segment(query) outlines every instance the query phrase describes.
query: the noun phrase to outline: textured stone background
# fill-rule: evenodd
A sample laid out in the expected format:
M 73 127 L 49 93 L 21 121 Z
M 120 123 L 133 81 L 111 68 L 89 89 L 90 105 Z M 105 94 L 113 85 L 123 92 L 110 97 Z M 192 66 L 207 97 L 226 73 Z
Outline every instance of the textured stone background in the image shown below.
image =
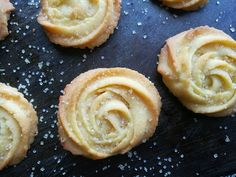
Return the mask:
M 157 55 L 167 38 L 192 27 L 203 25 L 209 25 L 223 30 L 235 39 L 236 17 L 235 19 L 236 0 L 211 0 L 205 8 L 195 12 L 182 12 L 169 10 L 161 6 L 157 0 L 123 0 L 122 13 L 118 28 L 110 38 L 108 42 L 92 51 L 76 49 L 64 49 L 49 42 L 43 31 L 35 20 L 39 10 L 37 0 L 12 0 L 17 10 L 13 13 L 10 24 L 11 34 L 6 40 L 0 43 L 0 81 L 19 88 L 36 107 L 40 118 L 39 127 L 39 133 L 28 154 L 27 158 L 15 167 L 9 167 L 0 173 L 0 177 L 24 177 L 33 176 L 37 177 L 82 176 L 99 176 L 103 177 L 130 176 L 168 176 L 181 177 L 204 176 L 223 176 L 236 174 L 236 118 L 232 117 L 224 118 L 208 118 L 204 116 L 194 114 L 186 110 L 164 85 L 159 74 L 156 73 L 156 61 Z M 81 157 L 73 156 L 62 149 L 59 143 L 57 135 L 56 116 L 58 98 L 67 83 L 81 73 L 93 68 L 121 66 L 134 69 L 146 75 L 154 82 L 162 97 L 163 106 L 158 127 L 155 134 L 150 140 L 134 149 L 127 154 L 117 156 L 104 160 L 94 161 Z

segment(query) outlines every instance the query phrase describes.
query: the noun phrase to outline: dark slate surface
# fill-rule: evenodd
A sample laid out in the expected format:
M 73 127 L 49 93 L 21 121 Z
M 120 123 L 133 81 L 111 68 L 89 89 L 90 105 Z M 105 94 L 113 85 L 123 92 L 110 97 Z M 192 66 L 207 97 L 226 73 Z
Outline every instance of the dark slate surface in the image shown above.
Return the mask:
M 11 35 L 4 41 L 0 43 L 0 81 L 19 88 L 36 107 L 40 118 L 39 133 L 28 154 L 27 158 L 16 166 L 7 168 L 0 173 L 0 177 L 27 177 L 31 175 L 36 177 L 87 176 L 115 177 L 120 176 L 172 176 L 176 177 L 209 176 L 223 176 L 236 174 L 236 128 L 236 118 L 232 117 L 218 118 L 208 118 L 204 116 L 194 114 L 184 108 L 168 91 L 161 80 L 160 75 L 156 73 L 156 57 L 167 38 L 189 28 L 204 25 L 210 25 L 223 30 L 234 38 L 236 38 L 233 27 L 236 27 L 236 20 L 235 16 L 236 6 L 236 0 L 220 0 L 218 4 L 216 0 L 211 0 L 207 6 L 199 11 L 186 13 L 167 9 L 161 6 L 157 0 L 123 0 L 123 8 L 118 30 L 112 35 L 107 43 L 93 51 L 76 49 L 65 49 L 50 43 L 35 19 L 38 12 L 38 0 L 13 0 L 17 9 L 11 19 Z M 163 106 L 158 127 L 155 134 L 148 142 L 133 149 L 130 153 L 113 157 L 105 160 L 95 161 L 81 157 L 73 156 L 62 149 L 59 143 L 57 135 L 56 118 L 57 105 L 60 92 L 74 77 L 87 70 L 99 67 L 113 67 L 120 66 L 134 69 L 146 75 L 154 82 L 162 97 Z M 143 25 L 138 25 L 139 21 Z

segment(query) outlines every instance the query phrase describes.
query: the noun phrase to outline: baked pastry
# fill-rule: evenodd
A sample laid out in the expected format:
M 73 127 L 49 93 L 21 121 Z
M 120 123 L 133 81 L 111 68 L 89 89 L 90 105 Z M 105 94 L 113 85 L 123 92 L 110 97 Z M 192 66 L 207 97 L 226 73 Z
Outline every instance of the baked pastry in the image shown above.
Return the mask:
M 158 123 L 158 119 L 161 105 L 159 93 L 151 82 L 141 74 L 132 70 L 124 68 L 102 68 L 88 71 L 80 75 L 67 85 L 64 91 L 64 95 L 60 97 L 58 119 L 59 134 L 63 147 L 75 155 L 82 155 L 94 159 L 101 159 L 118 154 L 122 154 L 125 153 L 135 146 L 145 141 L 152 136 Z
M 196 113 L 200 113 L 215 117 L 228 115 L 233 112 L 236 104 L 236 65 L 235 61 L 236 57 L 236 42 L 229 36 L 222 31 L 207 26 L 203 26 L 183 32 L 173 37 L 169 38 L 166 42 L 166 44 L 161 51 L 159 59 L 158 71 L 162 76 L 164 82 L 171 92 L 189 109 Z
M 206 4 L 207 4 L 208 0 L 161 0 L 163 4 L 171 8 L 184 10 L 189 11 L 196 10 L 202 7 Z
M 11 11 L 15 10 L 14 9 L 13 5 L 8 1 L 10 0 L 1 0 L 0 3 L 0 40 L 1 40 L 5 39 L 6 35 L 7 37 L 9 33 L 8 32 L 8 22 L 10 15 Z
M 17 91 L 16 89 L 1 83 L 0 84 L 0 170 L 2 170 L 5 166 L 9 165 L 13 165 L 18 163 L 25 157 L 30 145 L 33 141 L 35 135 L 37 131 L 37 116 L 35 111 L 30 103 L 24 98 L 22 94 Z
M 38 18 L 38 22 L 42 25 L 45 30 L 47 35 L 52 42 L 58 44 L 65 47 L 92 48 L 99 46 L 105 42 L 113 32 L 115 27 L 116 27 L 120 16 L 120 8 L 121 0 L 86 0 L 82 1 L 72 0 L 42 0 L 41 3 L 42 8 Z

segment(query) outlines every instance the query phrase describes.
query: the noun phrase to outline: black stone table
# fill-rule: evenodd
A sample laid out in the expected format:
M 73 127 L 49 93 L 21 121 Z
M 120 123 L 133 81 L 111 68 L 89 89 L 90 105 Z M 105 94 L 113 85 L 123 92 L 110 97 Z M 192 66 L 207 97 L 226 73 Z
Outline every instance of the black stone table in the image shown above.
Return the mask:
M 222 118 L 210 118 L 192 113 L 182 106 L 180 102 L 170 93 L 163 83 L 160 76 L 156 71 L 157 56 L 166 39 L 184 30 L 202 25 L 209 25 L 223 30 L 236 40 L 236 16 L 236 0 L 210 0 L 209 4 L 201 10 L 193 12 L 185 12 L 170 10 L 160 5 L 159 0 L 123 0 L 121 16 L 118 28 L 106 43 L 93 51 L 67 48 L 62 48 L 50 43 L 36 20 L 39 9 L 38 0 L 11 0 L 15 4 L 16 10 L 13 14 L 9 25 L 11 32 L 10 36 L 0 44 L 0 81 L 18 88 L 36 107 L 39 117 L 39 133 L 31 147 L 27 157 L 19 164 L 14 167 L 9 167 L 0 172 L 0 177 L 74 177 L 82 176 L 87 177 L 145 176 L 149 177 L 154 176 L 192 177 L 197 176 L 209 177 L 224 176 L 235 176 L 236 170 L 236 120 L 234 116 Z M 128 67 L 144 74 L 154 82 L 162 97 L 163 106 L 158 127 L 154 136 L 145 143 L 138 146 L 128 153 L 103 160 L 95 161 L 72 155 L 62 149 L 57 136 L 56 115 L 58 99 L 66 84 L 79 74 L 93 68 L 104 67 L 114 67 L 117 66 Z

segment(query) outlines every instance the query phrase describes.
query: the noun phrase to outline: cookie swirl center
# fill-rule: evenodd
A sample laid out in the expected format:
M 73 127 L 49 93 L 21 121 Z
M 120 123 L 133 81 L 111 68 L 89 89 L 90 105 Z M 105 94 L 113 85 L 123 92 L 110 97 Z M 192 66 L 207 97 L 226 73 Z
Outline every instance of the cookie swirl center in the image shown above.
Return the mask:
M 79 141 L 84 142 L 83 144 L 87 144 L 95 151 L 103 153 L 115 153 L 122 149 L 124 149 L 129 146 L 132 141 L 134 135 L 138 130 L 135 129 L 135 124 L 141 124 L 141 126 L 149 128 L 148 124 L 152 117 L 151 116 L 147 107 L 147 102 L 149 99 L 149 94 L 143 86 L 137 82 L 130 79 L 119 77 L 112 77 L 106 78 L 94 82 L 83 90 L 77 101 L 76 108 L 75 122 L 70 125 L 77 124 L 71 128 L 74 132 L 78 131 L 79 137 Z
M 0 106 L 0 162 L 5 160 L 9 154 L 13 151 L 20 138 L 20 132 L 18 135 L 17 132 L 19 132 L 19 126 L 15 120 L 13 119 L 11 115 L 2 108 Z
M 216 101 L 220 101 L 221 103 L 225 103 L 231 99 L 235 95 L 236 83 L 236 53 L 234 48 L 230 45 L 224 44 L 224 40 L 222 43 L 212 43 L 206 44 L 200 47 L 195 53 L 193 57 L 192 66 L 192 77 L 193 77 L 195 93 L 203 97 L 211 98 L 212 104 Z

